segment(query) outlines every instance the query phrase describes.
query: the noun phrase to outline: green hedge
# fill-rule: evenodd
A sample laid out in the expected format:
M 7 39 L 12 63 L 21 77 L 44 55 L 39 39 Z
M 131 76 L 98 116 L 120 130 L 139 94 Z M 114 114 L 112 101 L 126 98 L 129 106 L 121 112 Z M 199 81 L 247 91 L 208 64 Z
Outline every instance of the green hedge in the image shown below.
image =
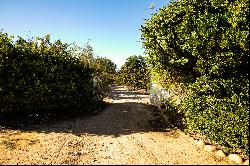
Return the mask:
M 0 37 L 0 106 L 0 114 L 4 114 L 8 113 L 18 117 L 20 115 L 25 116 L 42 115 L 46 113 L 57 114 L 72 114 L 91 110 L 90 109 L 91 103 L 93 103 L 93 94 L 92 89 L 93 85 L 92 78 L 93 69 L 89 68 L 77 58 L 70 53 L 69 45 L 63 43 L 59 40 L 54 43 L 50 42 L 49 36 L 45 36 L 44 38 L 39 38 L 27 40 L 20 38 L 15 42 L 13 42 L 12 38 L 5 33 L 0 32 Z
M 152 71 L 157 73 L 166 79 L 164 86 L 171 89 L 171 86 L 180 85 L 184 90 L 185 96 L 178 108 L 184 112 L 186 117 L 185 121 L 189 131 L 194 131 L 202 134 L 206 136 L 210 139 L 228 147 L 232 151 L 236 151 L 237 147 L 243 149 L 245 153 L 249 154 L 249 96 L 248 92 L 249 88 L 248 70 L 249 60 L 249 0 L 224 1 L 212 0 L 205 1 L 193 0 L 182 0 L 177 2 L 173 2 L 162 8 L 149 19 L 145 23 L 141 29 L 142 33 L 143 47 L 145 48 Z
M 109 95 L 110 91 L 109 85 L 111 85 L 114 83 L 115 79 L 116 68 L 116 64 L 109 59 L 105 57 L 97 57 L 94 61 L 95 70 L 94 79 L 94 91 L 98 99 L 102 99 Z

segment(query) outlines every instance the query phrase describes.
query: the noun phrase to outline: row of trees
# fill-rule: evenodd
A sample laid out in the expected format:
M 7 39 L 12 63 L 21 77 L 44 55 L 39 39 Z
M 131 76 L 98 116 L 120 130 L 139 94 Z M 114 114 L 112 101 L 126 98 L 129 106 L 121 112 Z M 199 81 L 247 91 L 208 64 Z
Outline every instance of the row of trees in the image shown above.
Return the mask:
M 49 34 L 43 37 L 35 37 L 27 39 L 20 37 L 14 42 L 14 37 L 0 31 L 0 35 L 0 115 L 1 123 L 11 122 L 16 126 L 23 125 L 29 121 L 34 122 L 39 122 L 60 116 L 74 116 L 75 114 L 92 111 L 97 103 L 108 95 L 108 85 L 115 83 L 128 86 L 134 89 L 148 89 L 149 83 L 149 70 L 144 57 L 140 56 L 130 56 L 118 72 L 116 72 L 116 65 L 110 59 L 103 57 L 95 57 L 92 46 L 87 42 L 82 48 L 73 43 L 64 43 L 59 40 L 51 42 Z
M 35 117 L 41 120 L 45 120 L 53 116 L 61 115 L 66 116 L 92 111 L 95 104 L 102 100 L 107 94 L 107 88 L 108 84 L 113 83 L 116 65 L 109 59 L 100 57 L 94 58 L 93 49 L 88 43 L 82 48 L 74 44 L 63 43 L 59 40 L 51 43 L 49 34 L 44 37 L 37 37 L 29 39 L 24 39 L 20 37 L 15 41 L 12 41 L 14 37 L 0 31 L 0 36 L 0 119 L 6 121 L 11 118 L 15 125 L 19 125 L 17 121 L 25 121 L 24 119 L 34 120 Z
M 205 1 L 191 0 L 182 0 L 171 3 L 162 8 L 149 19 L 145 21 L 145 23 L 141 28 L 143 45 L 149 58 L 148 60 L 154 80 L 159 83 L 171 93 L 171 98 L 169 102 L 177 109 L 185 114 L 184 121 L 189 131 L 198 133 L 218 143 L 230 148 L 229 150 L 234 151 L 238 148 L 243 149 L 246 154 L 249 154 L 249 83 L 248 75 L 249 55 L 249 0 L 224 1 L 212 0 Z M 179 98 L 180 103 L 171 102 L 171 100 Z

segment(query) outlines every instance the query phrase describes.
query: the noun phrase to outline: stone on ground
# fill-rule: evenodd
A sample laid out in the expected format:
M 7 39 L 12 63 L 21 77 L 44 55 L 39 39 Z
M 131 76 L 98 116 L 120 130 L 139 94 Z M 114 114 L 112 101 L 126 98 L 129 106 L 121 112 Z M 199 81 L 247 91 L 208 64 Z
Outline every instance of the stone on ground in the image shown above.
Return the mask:
M 243 162 L 242 158 L 238 155 L 236 154 L 230 154 L 228 157 L 230 161 L 232 161 L 238 164 L 242 164 Z
M 245 165 L 249 165 L 249 160 L 247 160 L 242 164 Z
M 197 143 L 197 147 L 201 149 L 205 146 L 205 142 L 203 140 L 199 140 Z
M 221 150 L 219 150 L 215 152 L 215 157 L 220 158 L 225 158 L 226 156 L 226 154 Z
M 194 144 L 197 145 L 198 141 L 199 140 L 194 140 Z
M 205 145 L 204 150 L 209 152 L 213 152 L 216 151 L 216 147 L 212 145 Z

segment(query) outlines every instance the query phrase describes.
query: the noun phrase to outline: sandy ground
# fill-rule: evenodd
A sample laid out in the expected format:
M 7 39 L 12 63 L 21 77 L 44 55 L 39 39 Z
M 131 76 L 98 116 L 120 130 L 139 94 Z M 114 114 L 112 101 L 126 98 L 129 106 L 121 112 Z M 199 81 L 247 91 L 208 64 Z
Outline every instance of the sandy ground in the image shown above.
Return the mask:
M 142 93 L 127 91 L 125 87 L 113 87 L 112 97 L 105 100 L 111 104 L 95 115 L 88 117 L 80 117 L 70 120 L 53 124 L 46 124 L 33 126 L 26 129 L 16 130 L 2 129 L 0 132 L 0 164 L 96 164 L 174 164 L 230 164 L 226 161 L 217 161 L 212 153 L 197 149 L 196 148 L 193 141 L 181 131 L 171 132 L 164 132 L 154 131 L 149 122 L 153 117 L 145 108 L 148 101 L 148 96 Z

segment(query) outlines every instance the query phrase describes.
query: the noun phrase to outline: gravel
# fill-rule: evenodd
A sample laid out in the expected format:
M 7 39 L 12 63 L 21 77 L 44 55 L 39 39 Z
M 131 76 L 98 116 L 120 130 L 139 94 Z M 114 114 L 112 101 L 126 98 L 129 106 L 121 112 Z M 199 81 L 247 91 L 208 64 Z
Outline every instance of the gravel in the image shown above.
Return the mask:
M 120 86 L 113 86 L 111 98 L 104 99 L 111 104 L 95 115 L 86 118 L 80 117 L 70 120 L 49 124 L 37 125 L 32 128 L 20 130 L 0 129 L 0 164 L 82 164 L 93 164 L 97 165 L 102 164 L 186 164 L 230 164 L 226 161 L 216 159 L 213 154 L 202 149 L 197 149 L 192 141 L 180 130 L 172 131 L 154 131 L 149 122 L 153 117 L 146 108 L 149 96 L 139 92 L 127 91 L 127 88 Z

